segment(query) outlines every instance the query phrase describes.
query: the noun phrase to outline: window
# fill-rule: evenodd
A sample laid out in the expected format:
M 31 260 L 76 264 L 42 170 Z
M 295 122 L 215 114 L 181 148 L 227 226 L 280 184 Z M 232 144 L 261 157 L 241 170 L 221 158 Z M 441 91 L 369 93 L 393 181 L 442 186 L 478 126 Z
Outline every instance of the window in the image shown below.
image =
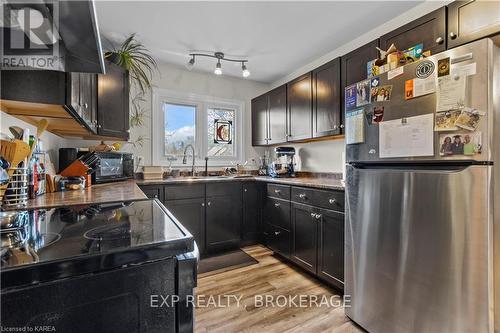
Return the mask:
M 244 103 L 239 101 L 228 100 L 205 96 L 179 93 L 161 89 L 153 89 L 153 117 L 152 156 L 154 165 L 164 165 L 181 166 L 185 148 L 189 145 L 195 146 L 195 165 L 204 165 L 204 158 L 209 157 L 209 166 L 227 166 L 237 163 L 243 163 L 244 159 L 243 152 L 243 127 L 241 122 Z
M 164 103 L 164 156 L 182 156 L 185 148 L 189 145 L 195 146 L 195 122 L 196 108 L 195 106 Z
M 208 135 L 207 142 L 208 146 L 207 153 L 207 157 L 222 156 L 235 156 L 234 143 L 234 132 L 233 125 L 235 121 L 235 110 L 225 109 L 209 108 L 207 114 L 207 125 Z

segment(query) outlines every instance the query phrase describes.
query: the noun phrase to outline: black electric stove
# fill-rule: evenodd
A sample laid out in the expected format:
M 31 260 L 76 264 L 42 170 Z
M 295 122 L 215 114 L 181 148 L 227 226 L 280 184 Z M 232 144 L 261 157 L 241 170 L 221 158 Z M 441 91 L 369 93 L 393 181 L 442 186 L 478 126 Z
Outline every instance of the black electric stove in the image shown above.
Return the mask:
M 80 205 L 1 213 L 2 225 L 0 230 L 1 238 L 1 289 L 53 280 L 143 263 L 193 251 L 193 238 L 157 200 L 134 201 L 92 205 Z
M 0 213 L 1 229 L 1 267 L 0 316 L 2 320 L 2 331 L 29 331 L 46 330 L 62 332 L 193 332 L 193 304 L 188 300 L 193 297 L 196 278 L 198 256 L 193 237 L 157 199 L 94 205 L 80 205 Z M 154 306 L 154 300 L 158 295 L 172 299 L 176 296 L 177 302 L 167 307 Z

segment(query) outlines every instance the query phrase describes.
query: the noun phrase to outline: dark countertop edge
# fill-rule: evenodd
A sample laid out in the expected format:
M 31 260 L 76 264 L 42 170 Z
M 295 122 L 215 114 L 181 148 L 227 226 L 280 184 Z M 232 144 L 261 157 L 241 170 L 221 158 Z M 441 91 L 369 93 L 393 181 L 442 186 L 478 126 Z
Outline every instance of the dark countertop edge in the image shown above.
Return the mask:
M 148 180 L 136 180 L 137 186 L 156 185 L 183 184 L 209 183 L 211 182 L 248 181 L 256 181 L 303 187 L 345 191 L 345 186 L 344 181 L 340 179 L 333 179 L 311 178 L 302 177 L 290 178 L 274 178 L 267 176 L 254 176 L 250 177 L 234 177 L 222 178 L 212 177 L 193 179 L 178 179 Z
M 5 292 L 22 287 L 34 286 L 40 283 L 51 282 L 63 279 L 82 276 L 88 274 L 105 272 L 114 269 L 119 269 L 125 266 L 145 264 L 150 262 L 169 259 L 181 254 L 192 252 L 194 248 L 194 240 L 191 236 L 163 242 L 149 244 L 131 249 L 116 250 L 105 253 L 86 255 L 39 263 L 22 265 L 10 268 L 4 268 L 1 272 L 1 291 Z

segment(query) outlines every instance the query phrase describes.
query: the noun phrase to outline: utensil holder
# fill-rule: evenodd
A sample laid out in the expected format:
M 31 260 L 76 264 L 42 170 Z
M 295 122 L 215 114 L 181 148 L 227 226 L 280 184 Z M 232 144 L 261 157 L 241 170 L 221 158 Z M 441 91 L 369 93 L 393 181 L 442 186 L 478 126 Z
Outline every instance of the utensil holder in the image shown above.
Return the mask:
M 28 197 L 28 172 L 27 168 L 12 168 L 14 172 L 10 180 L 7 188 L 4 194 L 2 203 L 3 207 L 10 208 L 25 207 L 27 203 Z

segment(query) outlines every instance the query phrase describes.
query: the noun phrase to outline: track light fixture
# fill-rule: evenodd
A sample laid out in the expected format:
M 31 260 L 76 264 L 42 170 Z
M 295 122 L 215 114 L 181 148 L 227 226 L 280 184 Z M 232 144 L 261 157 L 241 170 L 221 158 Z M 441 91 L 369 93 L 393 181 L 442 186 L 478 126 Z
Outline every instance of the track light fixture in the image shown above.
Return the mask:
M 214 71 L 214 74 L 218 75 L 222 75 L 222 71 L 221 66 L 220 59 L 219 59 L 216 65 L 216 67 Z
M 250 76 L 250 72 L 247 68 L 244 62 L 242 62 L 242 76 L 246 78 L 246 77 Z
M 247 68 L 246 64 L 249 60 L 233 59 L 225 58 L 224 53 L 220 52 L 215 52 L 214 54 L 204 53 L 190 53 L 191 58 L 187 64 L 186 63 L 186 67 L 189 71 L 193 68 L 195 61 L 195 57 L 199 56 L 200 57 L 208 57 L 217 59 L 216 66 L 214 70 L 214 74 L 218 75 L 222 75 L 222 68 L 221 61 L 238 62 L 242 64 L 242 76 L 245 78 L 250 76 L 250 72 Z
M 192 57 L 186 65 L 186 67 L 189 71 L 190 70 L 193 68 L 195 62 L 195 58 L 193 55 Z

